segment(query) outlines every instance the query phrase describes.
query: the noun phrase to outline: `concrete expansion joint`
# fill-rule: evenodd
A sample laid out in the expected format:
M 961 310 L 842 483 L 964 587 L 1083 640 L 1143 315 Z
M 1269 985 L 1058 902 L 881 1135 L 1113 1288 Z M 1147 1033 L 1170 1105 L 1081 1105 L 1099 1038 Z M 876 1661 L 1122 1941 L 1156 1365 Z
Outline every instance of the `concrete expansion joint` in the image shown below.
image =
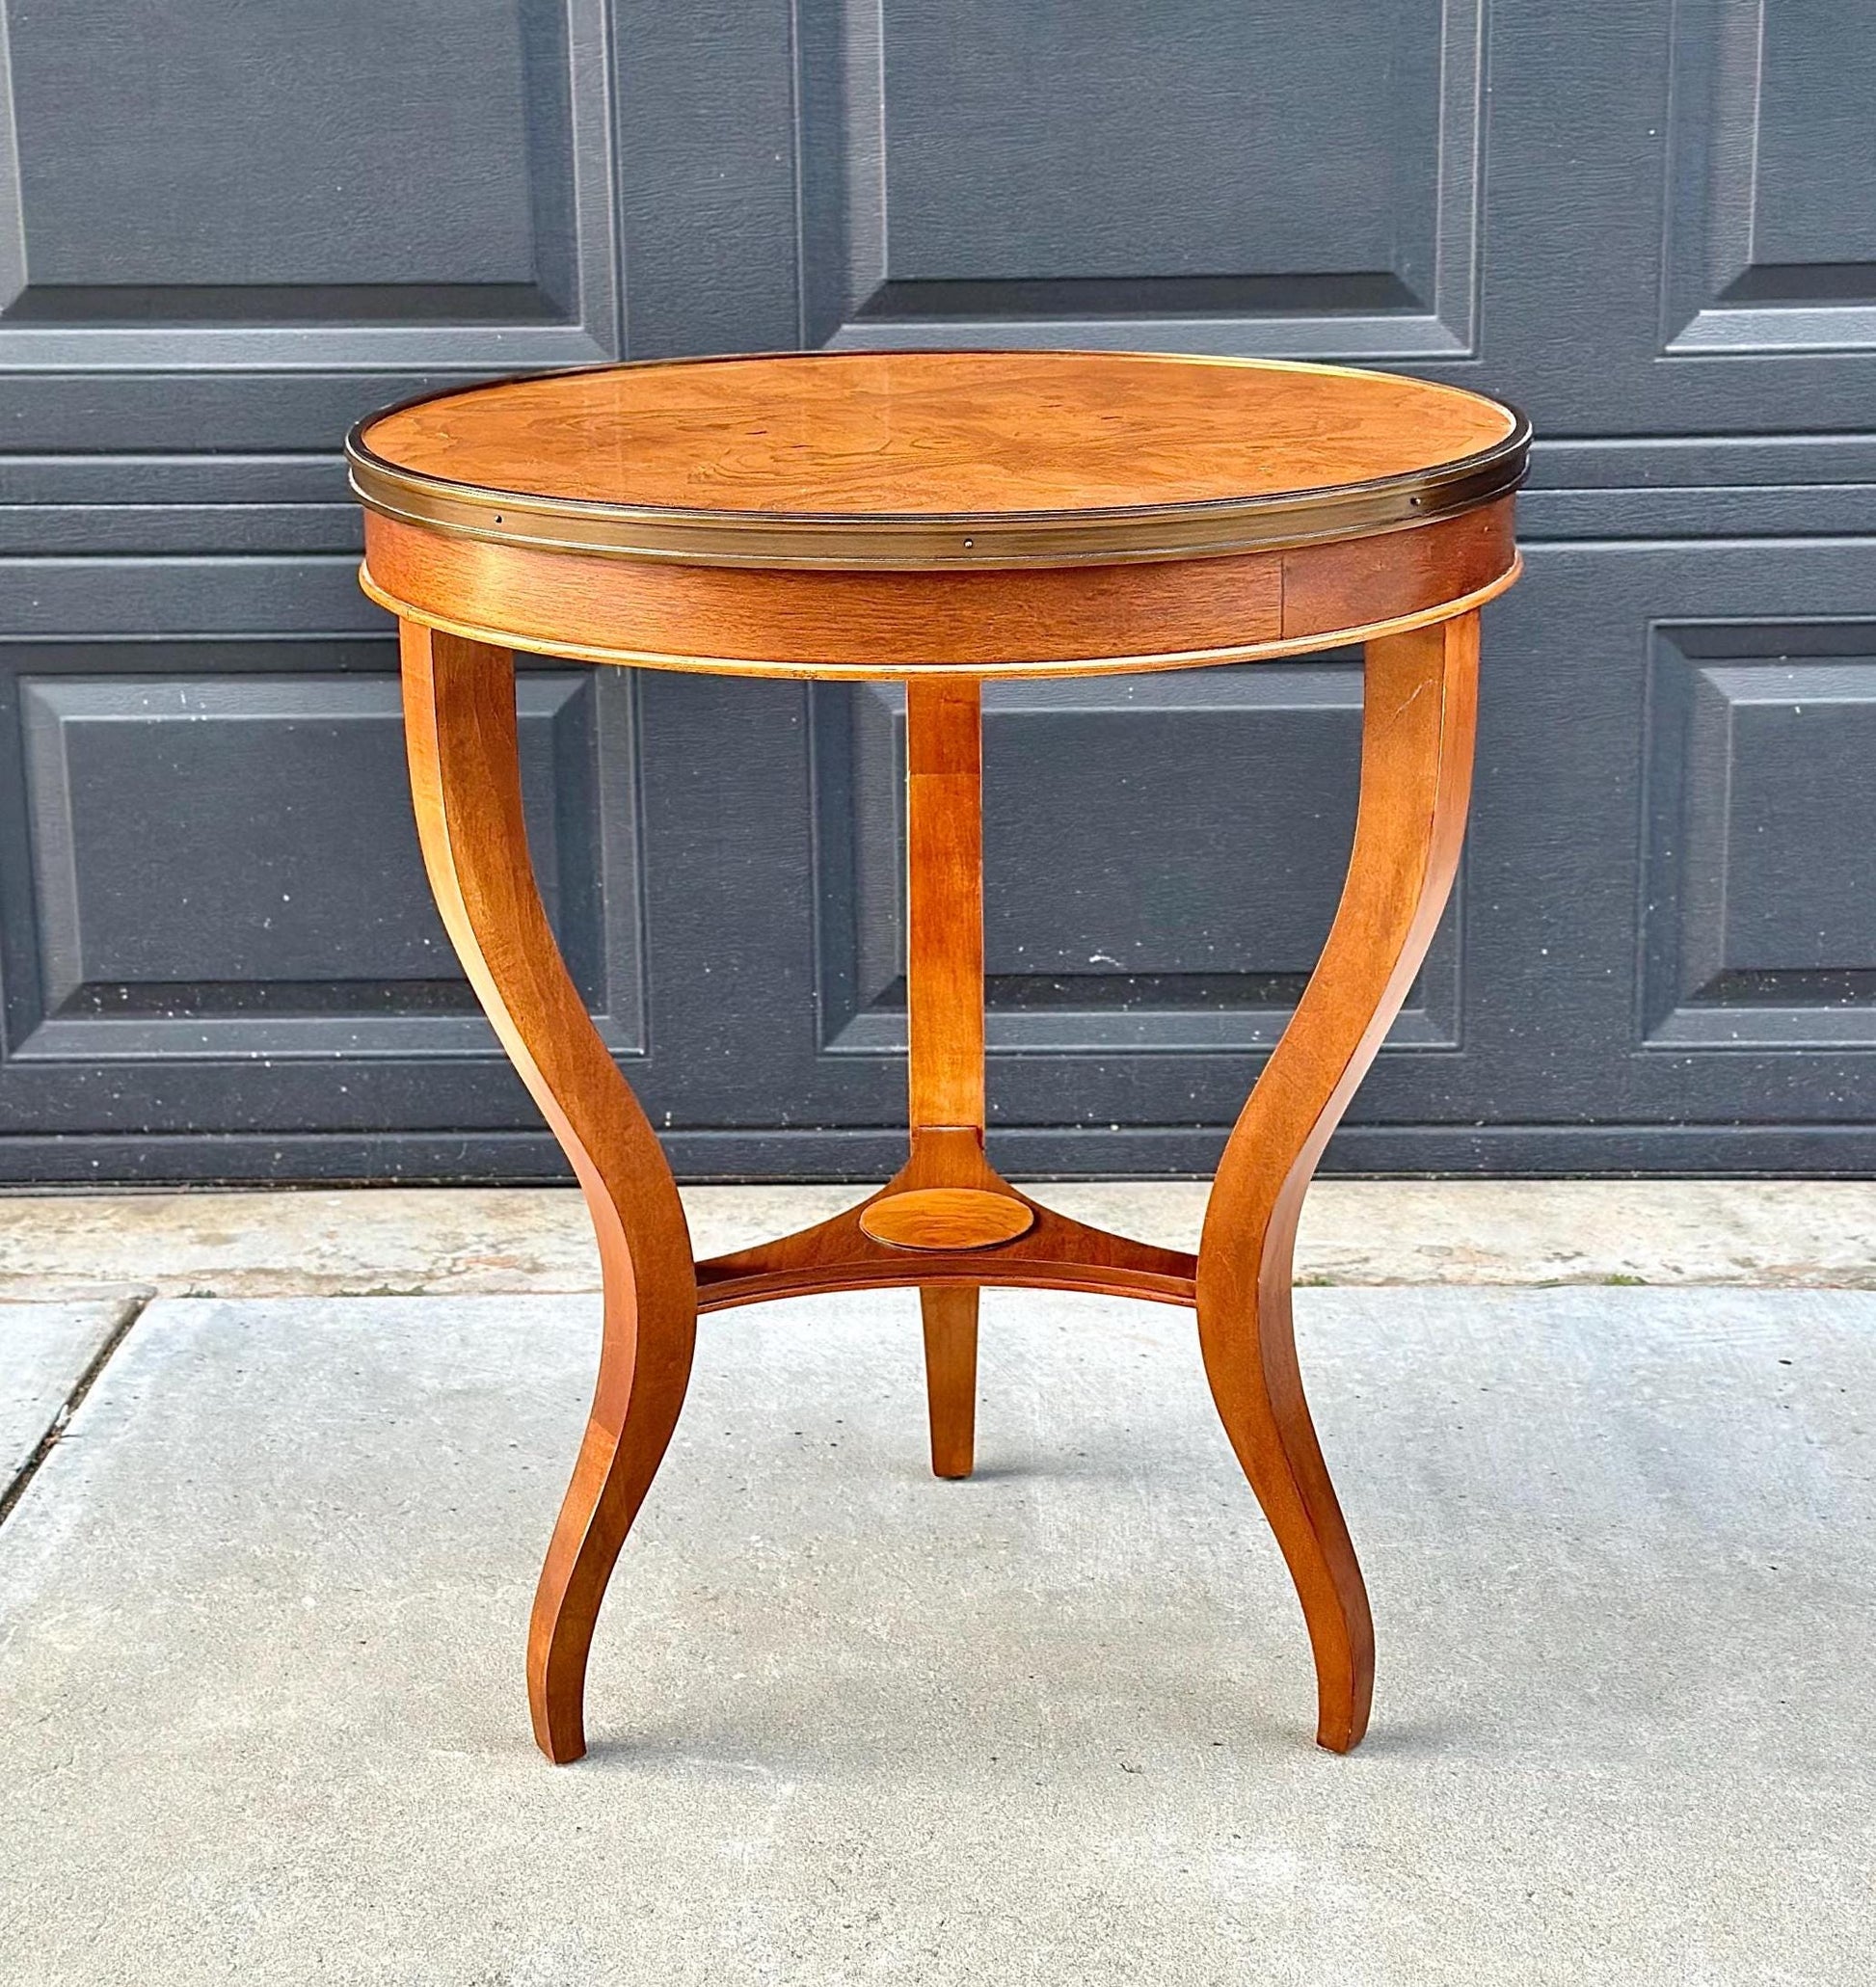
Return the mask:
M 35 1477 L 66 1435 L 84 1401 L 143 1313 L 158 1295 L 153 1287 L 124 1295 L 105 1339 L 66 1394 L 49 1425 L 0 1491 L 0 1526 L 4 1524 L 22 1499 Z

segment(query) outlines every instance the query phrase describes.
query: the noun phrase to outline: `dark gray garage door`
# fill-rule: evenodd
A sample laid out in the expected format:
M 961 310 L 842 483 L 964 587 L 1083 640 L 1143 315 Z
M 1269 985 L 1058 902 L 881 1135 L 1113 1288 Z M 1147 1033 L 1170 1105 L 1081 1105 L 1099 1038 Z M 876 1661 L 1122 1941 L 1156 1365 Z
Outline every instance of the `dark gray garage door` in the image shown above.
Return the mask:
M 1587 0 L 1573 8 L 1456 0 L 574 0 L 5 1 L 11 139 L 0 146 L 0 1168 L 15 1179 L 549 1176 L 559 1162 L 474 1011 L 427 900 L 408 818 L 389 631 L 359 594 L 336 444 L 359 412 L 435 382 L 583 361 L 809 344 L 1075 343 L 1352 359 L 1509 393 L 1538 423 L 1527 583 L 1489 615 L 1478 806 L 1459 902 L 1329 1164 L 1347 1168 L 1876 1170 L 1876 10 L 1814 0 Z M 520 689 L 538 866 L 577 978 L 687 1174 L 880 1172 L 901 1113 L 897 698 L 889 690 L 613 674 L 537 663 Z M 1351 828 L 1360 675 L 1349 655 L 1264 670 L 1008 689 L 987 714 L 994 1134 L 1016 1169 L 1156 1170 L 1208 1163 L 1325 930 Z

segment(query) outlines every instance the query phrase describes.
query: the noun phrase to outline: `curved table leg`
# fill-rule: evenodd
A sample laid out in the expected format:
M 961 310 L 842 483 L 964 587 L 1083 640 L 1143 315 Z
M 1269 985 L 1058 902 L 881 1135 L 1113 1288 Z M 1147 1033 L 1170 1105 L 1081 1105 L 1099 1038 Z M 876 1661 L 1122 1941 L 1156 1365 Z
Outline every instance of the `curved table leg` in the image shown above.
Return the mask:
M 597 1386 L 576 1468 L 555 1527 L 534 1603 L 526 1668 L 536 1741 L 555 1762 L 583 1754 L 583 1686 L 595 1622 L 615 1559 L 663 1456 L 684 1396 L 692 1357 L 697 1300 L 691 1246 L 675 1183 L 655 1135 L 592 1023 L 567 972 L 540 901 L 528 854 L 520 777 L 513 665 L 508 653 L 404 623 L 402 632 L 406 727 L 415 806 L 426 869 L 447 930 L 497 1034 L 576 1169 L 597 1233 L 604 1292 L 603 1336 Z
M 1316 1663 L 1319 1700 L 1318 1743 L 1336 1752 L 1352 1749 L 1366 1730 L 1372 1693 L 1374 1638 L 1363 1580 L 1308 1412 L 1296 1357 L 1291 1304 L 1293 1247 L 1305 1192 L 1320 1155 L 1411 985 L 1448 896 L 1459 858 L 1469 789 L 1476 707 L 1478 627 L 1475 612 L 1437 626 L 1368 643 L 1360 792 L 1353 848 L 1340 903 L 1314 975 L 1233 1130 L 1210 1196 L 1197 1263 L 1196 1304 L 1201 1349 L 1215 1401 L 1235 1451 L 1276 1535 L 1302 1605 Z

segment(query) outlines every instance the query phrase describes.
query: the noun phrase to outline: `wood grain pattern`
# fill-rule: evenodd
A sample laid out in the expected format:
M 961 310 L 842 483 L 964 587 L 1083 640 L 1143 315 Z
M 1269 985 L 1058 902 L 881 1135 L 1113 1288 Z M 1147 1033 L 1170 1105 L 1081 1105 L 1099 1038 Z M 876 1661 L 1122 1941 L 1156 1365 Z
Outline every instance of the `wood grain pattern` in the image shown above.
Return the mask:
M 1280 635 L 1282 572 L 1276 555 L 1124 566 L 931 574 L 785 572 L 624 560 L 495 544 L 446 534 L 367 513 L 366 557 L 371 582 L 407 612 L 437 612 L 561 643 L 679 664 L 685 658 L 722 658 L 739 666 L 848 664 L 877 676 L 899 667 L 976 667 L 992 658 L 1073 660 L 1109 652 L 1209 647 L 1219 640 L 1256 642 Z
M 1318 1668 L 1319 1743 L 1335 1752 L 1351 1749 L 1365 1732 L 1373 1688 L 1373 1632 L 1364 1584 L 1307 1409 L 1297 1359 L 1292 1318 L 1292 1262 L 1298 1222 L 1315 1164 L 1406 996 L 1434 930 L 1457 869 L 1468 795 L 1476 714 L 1478 617 L 1467 614 L 1448 624 L 1368 646 L 1359 800 L 1354 842 L 1343 895 L 1324 950 L 1300 1004 L 1237 1123 L 1217 1174 L 1202 1233 L 1195 1286 L 1200 1341 L 1209 1382 L 1231 1442 L 1277 1537 L 1301 1602 Z
M 513 665 L 509 655 L 407 624 L 402 633 L 406 727 L 415 814 L 426 869 L 445 926 L 486 1013 L 574 1167 L 597 1233 L 605 1308 L 600 1366 L 589 1420 L 538 1586 L 528 1641 L 527 1686 L 537 1741 L 553 1761 L 574 1760 L 584 1751 L 583 1685 L 595 1622 L 613 1565 L 665 1450 L 683 1399 L 692 1358 L 697 1295 L 687 1226 L 673 1178 L 654 1134 L 590 1019 L 565 967 L 541 905 L 528 853 L 520 779 Z
M 988 1164 L 978 1133 L 962 1128 L 922 1133 L 906 1165 L 875 1196 L 804 1230 L 698 1263 L 699 1309 L 705 1313 L 748 1303 L 829 1290 L 883 1289 L 917 1284 L 921 1289 L 967 1286 L 1071 1289 L 1181 1304 L 1194 1302 L 1195 1256 L 1110 1233 L 1059 1213 L 1012 1187 Z M 1031 1209 L 1034 1221 L 1025 1233 L 1005 1244 L 970 1250 L 913 1254 L 871 1241 L 859 1224 L 865 1209 L 880 1198 L 916 1189 L 962 1186 L 1015 1198 Z
M 976 1249 L 1013 1240 L 1033 1225 L 1033 1210 L 1013 1196 L 966 1188 L 928 1188 L 899 1193 L 870 1202 L 860 1215 L 861 1230 L 873 1240 L 900 1249 L 940 1251 Z
M 1282 627 L 1284 637 L 1311 636 L 1391 619 L 1406 611 L 1448 604 L 1516 569 L 1513 500 L 1505 499 L 1422 528 L 1393 531 L 1283 552 Z
M 605 368 L 475 387 L 385 414 L 364 427 L 364 443 L 389 463 L 461 484 L 587 503 L 741 512 L 833 515 L 996 514 L 1211 502 L 1396 477 L 1465 457 L 1504 440 L 1514 423 L 1506 409 L 1462 390 L 1407 378 L 1275 362 L 1219 362 L 1113 352 L 909 351 L 780 356 Z
M 1458 865 L 1473 748 L 1479 605 L 1517 572 L 1509 497 L 1434 522 L 1246 555 L 1011 570 L 757 570 L 500 545 L 368 514 L 366 586 L 402 614 L 407 723 L 419 834 L 436 899 L 478 996 L 577 1171 L 598 1234 L 605 1289 L 605 1327 L 593 1410 L 537 1593 L 527 1671 L 537 1738 L 552 1759 L 580 1755 L 586 1659 L 607 1577 L 667 1444 L 684 1394 L 698 1312 L 827 1290 L 917 1286 L 922 1306 L 933 1471 L 953 1478 L 973 1469 L 978 1292 L 991 1285 L 1073 1289 L 1194 1305 L 1206 1373 L 1227 1435 L 1277 1537 L 1301 1602 L 1318 1671 L 1319 1742 L 1346 1751 L 1366 1730 L 1374 1644 L 1363 1582 L 1301 1390 L 1290 1304 L 1295 1228 L 1314 1166 L 1417 972 Z M 596 659 L 781 674 L 906 677 L 909 1157 L 898 1176 L 868 1201 L 812 1228 L 697 1264 L 658 1143 L 585 1013 L 553 942 L 533 883 L 522 810 L 510 643 Z M 1318 967 L 1226 1145 L 1196 1256 L 1115 1236 L 1064 1217 L 1007 1186 L 985 1157 L 980 676 L 1108 671 L 1281 654 L 1368 633 L 1360 797 L 1348 880 Z M 1116 367 L 1111 354 L 1039 369 L 1020 355 L 978 355 L 965 370 L 908 356 L 791 371 L 822 383 L 791 411 L 761 397 L 783 387 L 771 361 L 593 377 L 580 389 L 511 386 L 440 399 L 394 420 L 398 444 L 476 472 L 597 491 L 686 489 L 716 501 L 952 502 L 1083 501 L 1334 472 L 1461 445 L 1455 422 L 1509 419 L 1489 404 L 1398 381 L 1356 389 L 1284 367 L 1221 369 L 1189 434 L 1168 414 L 1168 361 Z M 1273 397 L 1252 428 L 1243 422 L 1252 389 Z
M 908 1114 L 914 1158 L 929 1132 L 968 1132 L 980 1147 L 986 1116 L 981 824 L 981 690 L 976 679 L 935 678 L 909 683 L 906 689 Z M 940 1476 L 967 1476 L 973 1463 L 978 1297 L 975 1290 L 921 1291 L 932 1466 Z M 982 1202 L 1021 1209 L 1023 1204 L 961 1181 L 951 1188 L 928 1188 L 925 1193 L 974 1194 Z M 987 1238 L 970 1233 L 954 1246 L 975 1251 Z M 902 1200 L 902 1195 L 888 1195 L 861 1219 Z M 1010 1240 L 1031 1226 L 1032 1216 L 1011 1231 Z M 936 1144 L 940 1166 L 951 1140 Z M 894 1241 L 873 1226 L 871 1240 Z
M 906 691 L 907 953 L 910 1119 L 914 1134 L 924 1127 L 983 1127 L 985 1114 L 981 863 L 980 685 L 973 679 L 940 678 L 911 682 Z
M 928 1427 L 932 1473 L 941 1479 L 961 1480 L 971 1476 L 975 1461 L 975 1419 L 978 1362 L 979 1292 L 976 1287 L 922 1287 L 920 1296 L 926 1378 Z
M 1105 1233 L 1054 1212 L 1008 1187 L 983 1157 L 981 1123 L 918 1123 L 906 1168 L 873 1200 L 806 1231 L 693 1266 L 681 1208 L 655 1139 L 591 1026 L 553 946 L 530 873 L 522 817 L 511 663 L 500 652 L 406 629 L 407 717 L 419 826 L 434 889 L 478 994 L 577 1169 L 600 1238 L 607 1323 L 594 1410 L 542 1580 L 530 1640 L 529 1685 L 539 1742 L 557 1760 L 583 1750 L 583 1672 L 605 1580 L 671 1435 L 687 1378 L 696 1312 L 809 1292 L 916 1284 L 922 1292 L 933 1471 L 958 1477 L 973 1467 L 978 1291 L 986 1284 L 1080 1289 L 1196 1305 L 1205 1369 L 1229 1437 L 1276 1534 L 1300 1598 L 1317 1663 L 1320 1743 L 1345 1751 L 1363 1735 L 1373 1690 L 1373 1642 L 1363 1582 L 1301 1392 L 1291 1315 L 1291 1265 L 1298 1215 L 1316 1162 L 1416 973 L 1456 871 L 1469 775 L 1476 697 L 1477 620 L 1471 616 L 1370 645 L 1357 831 L 1345 891 L 1316 973 L 1226 1146 L 1196 1257 Z M 975 702 L 940 681 L 924 685 L 910 775 L 932 782 L 916 813 L 948 942 L 972 948 L 966 906 L 978 903 L 975 840 L 955 818 L 977 808 Z M 865 1232 L 867 1207 L 933 1188 L 1003 1196 L 1031 1212 L 1029 1228 L 1005 1243 L 907 1252 Z M 931 1009 L 943 1032 L 925 1036 L 931 1068 L 912 1076 L 913 1096 L 981 1102 L 981 1019 L 955 985 Z
M 1186 666 L 1279 655 L 1398 618 L 1447 615 L 1456 603 L 1510 583 L 1516 565 L 1511 498 L 1460 517 L 1366 540 L 1358 558 L 1341 544 L 1226 557 L 1096 567 L 924 573 L 767 571 L 623 560 L 481 542 L 367 513 L 365 588 L 402 616 L 486 632 L 543 653 L 670 668 L 876 680 L 951 669 L 1011 675 L 1085 674 Z

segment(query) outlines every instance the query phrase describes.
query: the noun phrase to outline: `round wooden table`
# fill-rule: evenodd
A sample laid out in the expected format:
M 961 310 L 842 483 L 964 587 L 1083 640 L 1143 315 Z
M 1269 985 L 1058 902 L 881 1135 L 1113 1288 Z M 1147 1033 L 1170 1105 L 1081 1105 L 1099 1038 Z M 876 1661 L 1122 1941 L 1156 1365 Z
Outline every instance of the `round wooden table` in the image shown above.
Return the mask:
M 634 364 L 508 381 L 433 395 L 367 418 L 347 442 L 353 485 L 367 513 L 363 588 L 400 618 L 410 763 L 421 846 L 439 906 L 480 1002 L 577 1172 L 600 1242 L 605 1311 L 597 1394 L 533 1607 L 527 1680 L 537 1740 L 555 1761 L 581 1755 L 586 1657 L 608 1576 L 681 1412 L 699 1312 L 813 1291 L 915 1285 L 922 1293 L 933 1470 L 953 1478 L 972 1469 L 978 1288 L 1001 1284 L 1095 1291 L 1193 1306 L 1217 1410 L 1291 1569 L 1316 1658 L 1320 1744 L 1346 1751 L 1367 1726 L 1374 1643 L 1362 1578 L 1303 1399 L 1290 1320 L 1294 1233 L 1313 1167 L 1411 983 L 1449 892 L 1461 841 L 1473 745 L 1479 607 L 1516 579 L 1512 497 L 1527 464 L 1529 426 L 1510 408 L 1456 389 L 1334 367 L 1122 354 L 902 351 Z M 907 697 L 910 1156 L 889 1186 L 832 1222 L 727 1256 L 695 1261 L 674 1179 L 652 1129 L 574 990 L 538 899 L 523 823 L 512 656 L 517 649 L 617 666 L 904 682 Z M 1315 972 L 1224 1147 L 1196 1256 L 1092 1229 L 1010 1188 L 984 1157 L 979 699 L 985 678 L 1172 669 L 1292 655 L 1359 640 L 1366 649 L 1358 821 L 1341 900 Z

